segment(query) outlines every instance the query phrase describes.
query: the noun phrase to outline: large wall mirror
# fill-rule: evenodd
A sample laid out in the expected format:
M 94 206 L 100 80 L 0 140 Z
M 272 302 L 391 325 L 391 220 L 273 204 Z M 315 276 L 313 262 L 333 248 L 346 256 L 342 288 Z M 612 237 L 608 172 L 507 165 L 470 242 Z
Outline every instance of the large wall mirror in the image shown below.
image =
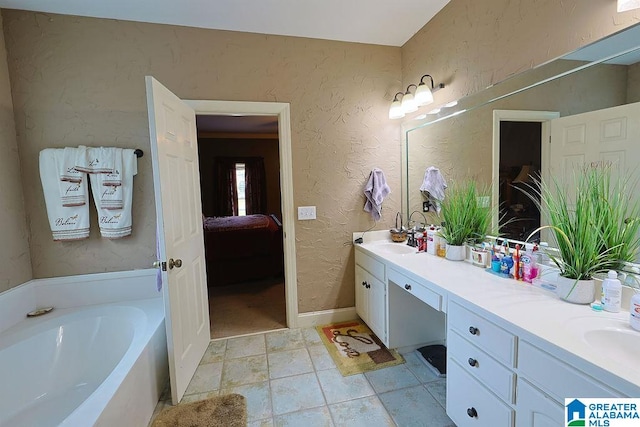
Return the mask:
M 480 92 L 459 100 L 456 105 L 421 119 L 403 122 L 404 141 L 402 161 L 403 210 L 407 219 L 416 211 L 424 213 L 429 223 L 439 224 L 441 220 L 433 210 L 423 212 L 426 198 L 420 191 L 426 168 L 433 166 L 438 168 L 448 183 L 470 179 L 486 184 L 493 184 L 492 204 L 500 206 L 510 221 L 507 227 L 501 227 L 500 233 L 510 239 L 523 240 L 544 221 L 531 202 L 516 187 L 531 174 L 540 173 L 543 177 L 556 176 L 563 167 L 558 162 L 572 138 L 586 148 L 590 143 L 584 135 L 597 133 L 611 140 L 622 137 L 635 140 L 634 147 L 619 159 L 628 168 L 636 168 L 640 157 L 640 43 L 640 23 L 548 63 L 514 76 Z M 591 129 L 572 125 L 572 120 L 591 121 L 590 115 L 620 106 L 630 109 L 625 123 L 611 119 L 605 128 Z M 563 120 L 564 142 L 551 144 L 552 120 Z

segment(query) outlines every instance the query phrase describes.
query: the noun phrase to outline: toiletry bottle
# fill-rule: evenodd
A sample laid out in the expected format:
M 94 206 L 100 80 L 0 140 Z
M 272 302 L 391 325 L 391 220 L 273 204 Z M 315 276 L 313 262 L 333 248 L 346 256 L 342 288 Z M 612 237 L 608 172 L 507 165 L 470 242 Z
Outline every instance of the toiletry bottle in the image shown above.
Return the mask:
M 436 230 L 435 226 L 431 225 L 427 231 L 426 246 L 426 252 L 432 255 L 436 255 Z
M 513 255 L 514 267 L 514 271 L 513 275 L 515 280 L 522 280 L 521 271 L 520 247 L 520 246 L 521 245 L 517 244 L 515 246 L 515 250 Z
M 631 300 L 629 312 L 630 312 L 630 326 L 634 329 L 640 331 L 640 293 L 636 293 L 632 296 Z
M 617 279 L 617 272 L 611 269 L 608 273 L 607 278 L 603 281 L 602 285 L 604 296 L 604 310 L 607 311 L 616 313 L 620 311 L 621 305 L 621 300 L 622 286 L 620 280 Z
M 538 273 L 538 269 L 535 255 L 533 250 L 535 245 L 531 244 L 526 244 L 525 248 L 526 248 L 525 252 L 521 256 L 521 261 L 523 265 L 523 280 L 530 283 L 537 277 Z

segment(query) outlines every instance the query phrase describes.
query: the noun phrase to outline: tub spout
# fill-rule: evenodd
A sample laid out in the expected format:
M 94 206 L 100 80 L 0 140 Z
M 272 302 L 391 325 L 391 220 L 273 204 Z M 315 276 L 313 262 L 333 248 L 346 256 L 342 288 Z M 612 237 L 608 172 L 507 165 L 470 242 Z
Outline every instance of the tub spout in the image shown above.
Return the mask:
M 39 308 L 30 312 L 28 312 L 26 316 L 28 317 L 28 318 L 41 316 L 50 312 L 53 310 L 53 307 L 46 307 L 44 308 Z

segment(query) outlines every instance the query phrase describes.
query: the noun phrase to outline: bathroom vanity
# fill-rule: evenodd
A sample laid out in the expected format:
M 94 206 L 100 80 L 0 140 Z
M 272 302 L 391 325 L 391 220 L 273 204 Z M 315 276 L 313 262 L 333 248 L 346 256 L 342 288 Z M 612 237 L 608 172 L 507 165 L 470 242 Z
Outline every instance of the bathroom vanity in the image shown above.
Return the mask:
M 555 294 L 526 283 L 496 276 L 466 262 L 454 262 L 425 253 L 416 253 L 414 249 L 400 243 L 390 243 L 387 231 L 365 233 L 364 243 L 355 245 L 356 275 L 356 311 L 389 348 L 410 347 L 438 343 L 447 345 L 447 413 L 457 426 L 555 426 L 564 424 L 564 398 L 640 397 L 640 368 L 636 360 L 640 350 L 640 333 L 628 327 L 628 312 L 613 313 L 595 312 L 587 305 L 575 305 L 560 300 Z

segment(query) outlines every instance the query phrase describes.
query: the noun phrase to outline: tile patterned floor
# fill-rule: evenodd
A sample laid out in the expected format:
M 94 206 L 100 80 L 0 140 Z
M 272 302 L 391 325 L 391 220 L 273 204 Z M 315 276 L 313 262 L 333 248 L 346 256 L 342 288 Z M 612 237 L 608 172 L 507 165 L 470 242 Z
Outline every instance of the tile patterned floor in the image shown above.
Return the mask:
M 211 343 L 186 392 L 183 402 L 195 401 L 214 395 L 238 392 L 247 398 L 249 427 L 289 426 L 294 427 L 337 426 L 362 427 L 399 426 L 455 427 L 445 412 L 445 379 L 436 377 L 424 364 L 417 352 L 404 353 L 406 364 L 346 377 L 340 374 L 314 328 L 277 331 L 248 336 L 217 340 Z M 166 392 L 156 407 L 156 413 L 170 405 L 170 396 Z

